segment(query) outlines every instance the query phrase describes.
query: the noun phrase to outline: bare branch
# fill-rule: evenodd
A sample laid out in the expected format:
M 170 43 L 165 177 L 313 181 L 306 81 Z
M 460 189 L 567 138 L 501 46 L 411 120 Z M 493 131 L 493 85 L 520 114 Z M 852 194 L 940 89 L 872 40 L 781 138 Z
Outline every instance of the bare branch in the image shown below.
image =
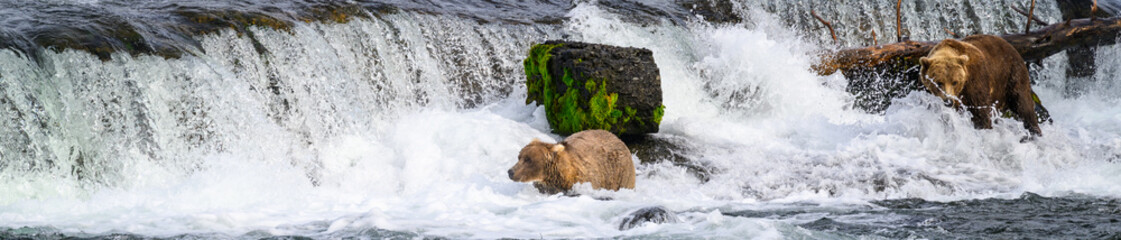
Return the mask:
M 959 35 L 953 32 L 946 28 L 943 28 L 943 30 L 954 38 L 962 38 Z
M 1030 16 L 1031 19 L 1036 23 L 1040 25 L 1049 25 L 1051 24 L 1035 16 Z M 1011 6 L 1012 9 L 1023 16 L 1027 17 L 1030 15 L 1022 9 L 1019 8 L 1015 6 Z
M 877 35 L 874 29 L 872 29 L 871 36 L 872 34 L 873 41 L 873 45 L 880 45 L 878 44 Z
M 811 10 L 811 15 L 823 24 L 829 29 L 831 35 L 834 42 L 835 43 L 837 43 L 837 37 L 831 23 L 818 16 L 814 10 Z
M 1030 33 L 1032 18 L 1034 14 L 1035 2 L 1037 1 L 1033 0 L 1031 2 L 1027 18 L 1027 22 L 1026 22 L 1024 34 L 1026 34 Z
M 1098 0 L 1094 0 L 1093 3 L 1091 10 L 1091 21 L 1095 21 L 1096 19 L 1097 12 L 1099 11 L 1098 2 Z
M 903 32 L 901 21 L 901 4 L 902 0 L 897 0 L 896 12 L 897 18 L 897 22 L 896 20 L 897 26 L 897 42 L 902 42 L 902 30 Z

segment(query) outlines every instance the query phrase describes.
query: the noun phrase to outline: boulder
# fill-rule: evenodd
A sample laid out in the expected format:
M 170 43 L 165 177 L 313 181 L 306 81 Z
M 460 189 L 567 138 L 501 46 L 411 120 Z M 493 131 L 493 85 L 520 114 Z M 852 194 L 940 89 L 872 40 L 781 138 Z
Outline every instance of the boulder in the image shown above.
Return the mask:
M 641 164 L 647 164 L 668 163 L 684 169 L 702 183 L 708 182 L 713 174 L 720 171 L 706 161 L 700 160 L 704 158 L 698 149 L 701 147 L 696 143 L 685 137 L 667 134 L 653 134 L 636 141 L 627 142 L 627 146 L 638 159 Z
M 524 64 L 527 77 L 527 104 L 534 103 L 544 106 L 549 123 L 555 133 L 565 135 L 591 129 L 603 129 L 621 136 L 634 136 L 658 132 L 660 122 L 664 113 L 660 73 L 650 50 L 645 49 L 563 41 L 549 41 L 532 47 Z
M 692 13 L 706 21 L 714 23 L 728 23 L 733 24 L 742 22 L 742 20 L 735 11 L 735 7 L 730 0 L 680 0 L 675 2 L 682 7 L 686 8 Z
M 628 214 L 628 216 L 623 219 L 619 226 L 619 230 L 624 231 L 641 226 L 646 223 L 654 223 L 658 224 L 665 223 L 677 223 L 678 221 L 676 215 L 664 207 L 658 206 L 648 207 L 637 210 Z

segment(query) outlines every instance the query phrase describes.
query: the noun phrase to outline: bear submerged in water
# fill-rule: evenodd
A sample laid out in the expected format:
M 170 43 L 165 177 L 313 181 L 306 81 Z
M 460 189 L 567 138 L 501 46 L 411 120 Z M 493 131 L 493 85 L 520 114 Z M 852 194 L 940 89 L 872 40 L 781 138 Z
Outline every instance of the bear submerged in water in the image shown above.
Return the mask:
M 573 134 L 560 143 L 554 144 L 540 142 L 536 139 L 523 148 L 519 154 L 517 163 L 508 172 L 510 179 L 519 182 L 533 182 L 535 187 L 544 194 L 569 193 L 574 184 L 586 182 L 596 189 L 617 190 L 621 188 L 628 188 L 633 189 L 635 184 L 635 168 L 631 158 L 629 149 L 620 139 L 610 132 L 599 130 L 588 130 Z
M 948 39 L 936 45 L 927 56 L 920 59 L 922 69 L 920 81 L 930 92 L 948 102 L 954 107 L 960 109 L 964 106 L 972 115 L 972 121 L 975 127 L 981 129 L 992 129 L 991 115 L 995 107 L 996 112 L 1012 111 L 1022 122 L 1025 128 L 1034 136 L 1042 136 L 1035 110 L 1027 67 L 1019 53 L 1006 41 L 999 37 L 988 35 L 973 35 L 960 40 Z

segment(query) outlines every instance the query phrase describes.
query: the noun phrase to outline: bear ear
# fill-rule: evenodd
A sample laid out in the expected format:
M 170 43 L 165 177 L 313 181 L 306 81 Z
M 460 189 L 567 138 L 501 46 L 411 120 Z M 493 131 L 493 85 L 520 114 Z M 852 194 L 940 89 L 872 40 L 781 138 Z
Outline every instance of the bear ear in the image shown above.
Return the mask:
M 558 153 L 565 150 L 565 146 L 562 144 L 555 144 L 551 149 L 554 153 Z
M 920 58 L 920 64 L 924 66 L 928 66 L 930 65 L 932 60 L 928 57 L 924 57 Z
M 971 44 L 955 39 L 945 39 L 938 45 L 943 45 L 956 49 L 963 49 L 969 47 L 966 45 L 970 45 Z
M 533 141 L 532 139 L 531 144 L 535 143 L 539 143 L 541 142 L 539 138 L 533 138 Z
M 963 54 L 958 57 L 958 62 L 959 60 L 962 65 L 967 64 L 970 62 L 970 58 L 968 55 L 964 54 Z
M 964 63 L 968 63 L 972 61 L 979 60 L 977 59 L 971 59 L 968 55 L 977 56 L 983 56 L 985 52 L 981 50 L 974 45 L 968 43 L 962 42 L 962 45 L 959 50 L 959 53 L 961 53 L 961 56 Z

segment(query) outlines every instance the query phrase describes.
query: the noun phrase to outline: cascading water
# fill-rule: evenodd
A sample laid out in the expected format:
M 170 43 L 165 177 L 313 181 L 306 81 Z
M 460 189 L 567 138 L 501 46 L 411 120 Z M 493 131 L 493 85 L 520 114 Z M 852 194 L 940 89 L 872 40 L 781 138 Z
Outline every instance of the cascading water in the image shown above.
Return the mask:
M 1046 204 L 1060 210 L 1072 198 L 1098 206 L 1095 210 L 1073 208 L 1079 215 L 1104 217 L 1058 219 L 1071 222 L 1094 220 L 1097 225 L 1076 236 L 1097 237 L 1121 229 L 1109 216 L 1121 211 L 1121 189 L 1113 185 L 1121 175 L 1121 111 L 1116 81 L 1121 72 L 1118 47 L 1099 47 L 1092 90 L 1073 97 L 1064 92 L 1066 59 L 1061 53 L 1034 68 L 1035 88 L 1055 120 L 1035 142 L 1019 143 L 1026 132 L 1012 119 L 1001 120 L 990 130 L 974 130 L 967 116 L 943 107 L 937 98 L 919 91 L 896 100 L 881 114 L 856 109 L 844 76 L 817 76 L 808 69 L 819 51 L 833 46 L 825 30 L 806 13 L 812 8 L 836 24 L 840 47 L 869 46 L 873 29 L 882 43 L 894 41 L 894 2 L 731 1 L 742 23 L 711 24 L 700 20 L 676 1 L 605 1 L 514 4 L 449 1 L 429 3 L 383 2 L 398 9 L 338 23 L 295 23 L 288 29 L 257 27 L 218 30 L 175 45 L 176 38 L 146 44 L 185 51 L 178 59 L 120 50 L 107 58 L 74 49 L 28 51 L 18 39 L 5 39 L 0 60 L 0 237 L 89 237 L 256 238 L 281 236 L 393 238 L 428 236 L 456 238 L 569 238 L 573 237 L 742 238 L 977 237 L 995 233 L 949 225 L 961 218 L 985 218 L 996 214 L 968 215 L 971 207 L 1018 211 Z M 581 189 L 586 197 L 544 196 L 528 185 L 511 181 L 504 176 L 521 147 L 533 138 L 552 139 L 543 109 L 524 104 L 522 62 L 531 44 L 557 38 L 651 49 L 662 73 L 666 113 L 661 129 L 636 156 L 639 176 L 636 189 L 610 192 Z M 1008 5 L 1024 6 L 1022 1 L 923 1 L 903 4 L 905 36 L 919 41 L 946 38 L 943 27 L 955 32 L 999 34 L 1022 31 L 1021 19 Z M 678 213 L 679 223 L 651 224 L 624 231 L 615 228 L 626 212 L 658 204 Z M 289 14 L 299 5 L 215 6 L 211 8 Z M 1058 10 L 1050 3 L 1040 3 L 1035 12 L 1049 22 L 1059 22 Z M 63 3 L 119 12 L 118 3 Z M 134 27 L 145 36 L 179 36 L 147 27 Z M 924 209 L 965 212 L 943 217 L 926 215 Z M 48 12 L 21 18 L 52 17 Z M 967 221 L 961 225 L 998 226 Z M 1011 207 L 992 202 L 1012 201 Z M 928 201 L 955 201 L 944 205 Z
M 741 8 L 760 10 L 782 23 L 771 27 L 793 27 L 798 33 L 806 35 L 815 42 L 828 43 L 832 41 L 827 29 L 806 12 L 813 10 L 833 24 L 841 46 L 848 47 L 868 46 L 872 44 L 874 34 L 879 43 L 890 43 L 896 41 L 896 1 L 846 1 L 744 1 L 739 4 Z M 980 2 L 974 1 L 952 0 L 954 1 L 902 1 L 900 6 L 904 38 L 914 40 L 934 40 L 950 37 L 946 30 L 966 36 L 973 34 L 1002 34 L 1022 32 L 1025 18 L 1012 10 L 1012 6 L 1028 10 L 1030 1 L 1001 0 Z M 1045 21 L 1056 23 L 1061 20 L 1058 8 L 1054 2 L 1039 2 L 1034 10 L 1034 14 Z

